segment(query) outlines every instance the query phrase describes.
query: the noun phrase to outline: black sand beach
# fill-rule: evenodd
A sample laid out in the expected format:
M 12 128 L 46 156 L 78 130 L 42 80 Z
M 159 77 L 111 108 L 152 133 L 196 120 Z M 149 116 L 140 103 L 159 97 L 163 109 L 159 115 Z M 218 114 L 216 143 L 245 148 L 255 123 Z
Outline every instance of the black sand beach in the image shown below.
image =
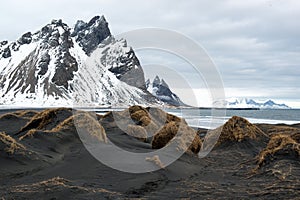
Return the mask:
M 99 115 L 94 118 L 87 112 L 75 112 L 66 108 L 50 109 L 42 111 L 21 110 L 0 114 L 0 199 L 125 199 L 230 199 L 298 199 L 300 195 L 300 124 L 288 125 L 251 124 L 245 119 L 238 117 L 231 118 L 224 126 L 220 127 L 221 135 L 216 145 L 207 157 L 199 159 L 197 155 L 204 140 L 197 135 L 205 133 L 205 129 L 195 130 L 187 126 L 184 120 L 158 110 L 154 113 L 149 113 L 146 108 L 136 106 L 129 108 L 129 112 L 136 125 L 129 128 L 132 134 L 128 135 L 116 125 L 113 114 L 109 112 L 103 116 Z M 74 123 L 75 114 L 82 116 L 76 125 L 84 129 L 100 142 L 104 142 L 108 138 L 115 144 L 122 148 L 136 152 L 143 152 L 152 151 L 165 145 L 172 139 L 176 139 L 175 134 L 178 130 L 178 123 L 184 123 L 185 131 L 190 134 L 198 133 L 189 149 L 177 161 L 166 167 L 161 164 L 162 169 L 150 173 L 136 174 L 121 172 L 108 167 L 97 160 L 87 151 L 77 133 Z M 163 124 L 159 124 L 159 118 L 163 115 L 167 116 Z M 157 134 L 149 138 L 144 134 L 153 131 Z M 153 126 L 151 130 L 145 130 L 151 122 Z M 99 129 L 104 130 L 100 135 L 96 133 Z M 183 146 L 186 141 L 180 141 Z

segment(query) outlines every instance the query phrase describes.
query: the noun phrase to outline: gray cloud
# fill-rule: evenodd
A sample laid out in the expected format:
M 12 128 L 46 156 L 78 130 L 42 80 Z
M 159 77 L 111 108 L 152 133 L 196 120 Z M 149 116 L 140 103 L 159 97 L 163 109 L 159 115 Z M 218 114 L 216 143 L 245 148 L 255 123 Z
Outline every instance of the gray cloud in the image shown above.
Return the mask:
M 218 67 L 222 76 L 226 88 L 236 88 L 237 95 L 242 94 L 251 97 L 261 93 L 262 98 L 289 99 L 300 102 L 299 80 L 300 74 L 300 28 L 299 24 L 300 14 L 300 1 L 286 0 L 267 0 L 239 1 L 230 0 L 218 1 L 207 1 L 191 0 L 187 1 L 157 0 L 146 1 L 134 0 L 123 1 L 111 0 L 88 0 L 84 1 L 74 0 L 61 1 L 57 0 L 47 0 L 41 1 L 30 0 L 26 1 L 8 1 L 2 2 L 0 10 L 0 23 L 1 29 L 0 40 L 5 39 L 14 40 L 27 31 L 33 31 L 38 29 L 55 18 L 61 18 L 69 24 L 74 24 L 77 19 L 87 20 L 95 15 L 104 14 L 109 22 L 113 34 L 117 34 L 134 29 L 148 27 L 156 27 L 174 30 L 187 35 L 205 48 Z M 165 61 L 165 65 L 170 65 L 177 70 L 181 69 L 186 76 L 193 75 L 193 71 L 183 67 L 183 63 L 171 61 Z M 161 55 L 141 55 L 141 59 L 149 63 L 164 62 Z M 196 82 L 198 78 L 191 78 L 191 82 Z M 175 81 L 169 78 L 171 83 Z

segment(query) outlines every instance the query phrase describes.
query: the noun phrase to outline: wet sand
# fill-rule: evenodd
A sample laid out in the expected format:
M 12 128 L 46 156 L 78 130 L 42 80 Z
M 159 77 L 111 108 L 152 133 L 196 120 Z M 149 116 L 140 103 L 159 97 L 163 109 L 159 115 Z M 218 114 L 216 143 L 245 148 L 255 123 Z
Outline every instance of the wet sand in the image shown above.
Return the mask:
M 300 124 L 288 125 L 251 124 L 238 117 L 234 118 L 222 127 L 222 133 L 217 144 L 207 157 L 200 159 L 194 149 L 184 154 L 176 161 L 170 165 L 155 172 L 139 174 L 126 173 L 109 168 L 94 158 L 86 149 L 82 143 L 72 122 L 74 113 L 69 109 L 62 108 L 45 111 L 16 111 L 1 113 L 0 118 L 0 198 L 5 199 L 131 199 L 135 198 L 148 199 L 248 199 L 297 199 L 300 195 L 300 147 L 299 142 Z M 103 116 L 97 115 L 96 120 L 105 131 L 105 136 L 121 148 L 138 152 L 153 151 L 152 137 L 144 140 L 127 134 L 117 127 L 111 114 Z M 130 117 L 136 117 L 137 126 L 143 126 L 144 121 L 137 114 Z M 201 129 L 198 134 L 204 136 L 207 130 Z M 179 119 L 171 117 L 167 120 L 175 121 Z

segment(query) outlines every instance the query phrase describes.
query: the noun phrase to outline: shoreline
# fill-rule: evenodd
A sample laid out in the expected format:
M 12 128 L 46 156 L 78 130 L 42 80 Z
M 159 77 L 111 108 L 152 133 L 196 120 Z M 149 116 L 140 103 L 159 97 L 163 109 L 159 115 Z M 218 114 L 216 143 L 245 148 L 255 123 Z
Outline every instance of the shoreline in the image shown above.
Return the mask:
M 281 124 L 288 125 L 295 125 L 300 124 L 300 120 L 296 121 L 297 120 L 272 119 L 264 118 L 260 118 L 246 117 L 251 123 L 256 124 L 264 124 L 277 125 Z M 195 128 L 213 129 L 218 127 L 217 126 L 211 127 L 210 128 L 210 124 L 212 116 L 198 115 L 200 116 L 193 116 L 193 120 L 198 120 L 198 122 L 189 123 L 189 125 Z M 94 112 L 98 114 L 105 114 L 111 111 L 117 111 L 115 112 L 121 111 L 127 109 L 122 107 L 116 108 L 107 107 L 95 108 L 77 108 L 75 109 L 71 107 L 65 107 L 63 108 L 68 108 L 76 110 L 80 110 Z M 20 111 L 25 110 L 42 111 L 47 109 L 51 109 L 62 108 L 60 107 L 36 107 L 24 108 L 20 107 L 18 108 L 0 108 L 0 116 L 6 113 Z M 229 111 L 265 111 L 267 110 L 262 109 L 258 110 L 259 109 L 226 109 Z M 172 109 L 168 108 L 163 111 L 165 111 L 175 115 L 179 117 L 183 117 L 179 114 L 181 113 L 172 112 L 172 111 L 176 111 L 181 109 L 179 108 Z M 220 118 L 216 115 L 214 118 L 224 122 L 229 119 L 234 115 L 229 116 L 228 114 L 227 116 Z M 285 111 L 285 109 L 269 109 L 268 111 Z M 194 124 L 202 122 L 206 124 L 201 126 L 196 125 Z M 286 111 L 292 111 L 290 110 L 300 111 L 300 109 L 286 109 Z M 211 110 L 211 108 L 202 108 L 198 110 Z M 189 116 L 185 116 L 186 120 L 189 121 Z M 185 110 L 192 110 L 191 108 L 185 108 Z M 217 124 L 222 125 L 222 122 Z M 198 108 L 194 109 L 193 110 L 197 110 Z M 218 110 L 222 110 L 224 109 L 220 109 Z

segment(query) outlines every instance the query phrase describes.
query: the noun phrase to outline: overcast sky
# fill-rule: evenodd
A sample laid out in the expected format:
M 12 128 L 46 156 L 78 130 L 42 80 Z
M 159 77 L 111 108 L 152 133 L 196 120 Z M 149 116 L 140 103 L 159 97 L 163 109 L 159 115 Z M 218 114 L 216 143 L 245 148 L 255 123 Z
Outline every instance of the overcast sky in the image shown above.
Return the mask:
M 187 1 L 163 0 L 129 0 L 125 1 L 115 0 L 39 0 L 12 0 L 1 2 L 0 13 L 0 40 L 14 40 L 27 31 L 36 31 L 53 19 L 62 19 L 72 26 L 78 18 L 87 21 L 95 15 L 104 15 L 109 23 L 112 34 L 117 35 L 124 32 L 139 28 L 152 27 L 163 28 L 179 32 L 194 40 L 205 49 L 215 63 L 219 70 L 223 80 L 227 97 L 247 97 L 264 100 L 271 98 L 281 102 L 285 102 L 292 106 L 300 107 L 300 85 L 299 81 L 300 73 L 300 0 L 259 0 L 245 1 L 237 0 L 211 1 L 191 0 Z M 185 69 L 187 77 L 189 72 L 187 63 L 176 61 L 155 51 L 151 54 L 140 52 L 139 54 L 142 64 L 162 62 L 160 64 Z M 173 78 L 164 77 L 171 86 L 177 87 Z M 148 71 L 146 76 L 153 76 Z M 200 86 L 199 92 L 203 90 Z

